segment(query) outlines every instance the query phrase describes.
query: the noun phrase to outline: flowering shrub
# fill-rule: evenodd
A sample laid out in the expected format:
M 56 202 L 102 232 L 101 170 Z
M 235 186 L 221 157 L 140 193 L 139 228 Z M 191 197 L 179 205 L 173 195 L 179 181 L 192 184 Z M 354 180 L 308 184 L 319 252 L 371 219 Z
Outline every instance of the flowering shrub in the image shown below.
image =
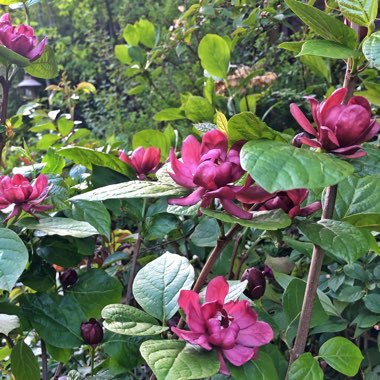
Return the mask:
M 78 128 L 84 107 L 77 105 L 87 96 L 101 109 L 94 84 L 82 81 L 72 86 L 68 75 L 49 85 L 49 104 L 43 100 L 27 103 L 12 117 L 7 109 L 17 69 L 22 68 L 29 74 L 54 81 L 58 71 L 53 52 L 44 39 L 39 43 L 29 21 L 34 1 L 6 3 L 26 17 L 26 24 L 13 26 L 7 13 L 0 20 L 1 107 L 0 122 L 0 207 L 3 217 L 0 233 L 0 371 L 7 378 L 26 380 L 57 378 L 130 378 L 166 380 L 217 379 L 287 379 L 291 380 L 356 378 L 358 373 L 372 379 L 378 375 L 380 250 L 379 245 L 380 217 L 379 126 L 375 114 L 379 104 L 375 69 L 379 69 L 378 33 L 375 29 L 377 2 L 349 5 L 341 1 L 324 11 L 298 0 L 286 0 L 285 5 L 271 2 L 259 5 L 218 2 L 177 7 L 180 15 L 168 31 L 143 18 L 125 27 L 122 34 L 127 44 L 118 44 L 115 32 L 111 49 L 126 68 L 114 81 L 136 81 L 136 87 L 128 89 L 128 101 L 145 92 L 160 94 L 161 72 L 174 65 L 172 55 L 189 55 L 197 62 L 185 61 L 181 75 L 186 91 L 171 97 L 172 104 L 153 115 L 158 129 L 139 130 L 131 139 L 131 147 L 111 130 L 105 139 L 93 140 L 86 125 Z M 269 72 L 267 53 L 255 48 L 239 55 L 236 46 L 245 45 L 252 34 L 262 39 L 263 29 L 292 24 L 292 10 L 312 31 L 302 30 L 302 41 L 296 41 L 298 24 L 294 24 L 295 33 L 290 37 L 281 29 L 282 46 L 301 60 L 304 69 L 314 70 L 325 82 L 302 83 L 301 90 L 278 87 L 295 79 L 289 74 Z M 277 115 L 292 115 L 304 131 L 299 135 L 296 123 L 276 125 Z M 324 59 L 345 60 L 346 73 L 340 73 L 340 64 L 331 72 Z M 298 104 L 306 93 L 310 105 L 313 125 Z M 277 58 L 288 68 L 299 62 L 285 54 Z M 97 70 L 89 74 L 104 91 L 106 87 Z M 344 77 L 344 87 L 332 92 L 332 74 L 335 83 Z M 113 24 L 112 4 L 106 2 L 110 28 Z M 292 101 L 290 108 L 275 100 L 279 97 Z M 58 4 L 63 13 L 71 4 Z M 90 28 L 84 39 L 93 39 Z M 85 1 L 76 4 L 82 11 Z M 104 46 L 95 46 L 99 55 Z M 62 45 L 54 45 L 62 53 Z

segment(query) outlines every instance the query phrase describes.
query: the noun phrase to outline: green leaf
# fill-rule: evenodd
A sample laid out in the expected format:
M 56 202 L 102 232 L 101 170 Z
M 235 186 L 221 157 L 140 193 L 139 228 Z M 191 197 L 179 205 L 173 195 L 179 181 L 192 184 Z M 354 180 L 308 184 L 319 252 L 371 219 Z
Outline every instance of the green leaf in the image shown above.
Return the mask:
M 116 45 L 114 50 L 115 56 L 122 64 L 125 64 L 130 65 L 133 61 L 129 54 L 129 49 L 127 45 Z
M 323 79 L 325 79 L 330 85 L 331 81 L 331 72 L 330 65 L 326 60 L 321 57 L 308 55 L 304 55 L 300 57 L 300 61 L 310 69 L 312 73 Z
M 113 332 L 124 335 L 141 336 L 157 335 L 168 330 L 168 327 L 160 326 L 155 318 L 152 317 L 148 314 L 138 309 L 131 306 L 118 304 L 109 305 L 104 308 L 102 312 L 102 317 L 104 320 L 103 324 L 105 328 Z
M 66 291 L 67 297 L 71 297 L 79 305 L 84 314 L 88 318 L 96 318 L 100 317 L 101 312 L 104 307 L 109 304 L 119 302 L 122 294 L 122 286 L 119 280 L 109 275 L 104 271 L 100 269 L 93 269 L 79 275 L 77 282 Z
M 275 230 L 287 227 L 291 224 L 291 220 L 288 216 L 284 211 L 280 209 L 267 211 L 260 211 L 252 212 L 252 219 L 248 220 L 240 219 L 223 212 L 206 209 L 202 209 L 202 213 L 211 217 L 215 218 L 224 222 L 233 224 L 237 223 L 245 227 L 254 228 L 262 230 Z
M 338 5 L 344 17 L 356 24 L 362 26 L 369 27 L 373 22 L 376 19 L 378 7 L 378 0 L 337 0 Z
M 306 287 L 306 282 L 298 278 L 294 278 L 289 284 L 286 288 L 282 298 L 284 312 L 288 319 L 289 324 L 292 323 L 299 318 L 301 311 L 305 293 Z M 328 317 L 324 310 L 318 296 L 314 302 L 313 310 L 310 325 L 312 327 L 325 323 L 328 319 Z
M 376 146 L 365 144 L 364 149 L 367 153 L 367 155 L 363 157 L 358 158 L 351 161 L 353 166 L 355 167 L 355 174 L 359 176 L 363 176 L 372 175 L 380 178 L 380 165 L 378 164 L 380 161 L 380 149 Z M 379 87 L 379 95 L 380 93 L 380 85 Z
M 336 184 L 353 173 L 354 168 L 346 162 L 338 159 L 327 154 L 317 153 L 309 150 L 297 148 L 287 144 L 275 141 L 250 141 L 243 146 L 241 153 L 241 164 L 243 169 L 247 170 L 254 180 L 267 191 L 271 193 L 277 191 L 301 188 L 316 189 Z
M 206 34 L 202 39 L 198 47 L 198 54 L 201 61 L 202 67 L 211 75 L 220 78 L 226 78 L 229 66 L 230 56 L 230 49 L 228 43 L 221 37 L 215 34 Z
M 286 50 L 291 51 L 298 54 L 301 50 L 304 43 L 303 41 L 295 41 L 293 42 L 284 42 L 279 45 L 278 46 L 278 47 Z
M 5 63 L 6 64 L 15 64 L 20 67 L 26 67 L 30 65 L 30 60 L 21 55 L 17 53 L 16 53 L 10 49 L 6 48 L 4 45 L 0 45 L 0 61 Z
M 186 118 L 194 122 L 208 122 L 206 121 L 212 122 L 214 115 L 214 108 L 205 98 L 198 96 L 190 96 L 184 106 Z
M 82 238 L 87 237 L 98 234 L 98 231 L 92 226 L 89 223 L 68 218 L 58 217 L 52 217 L 50 218 L 45 218 L 37 220 L 30 218 L 20 220 L 18 224 L 26 228 L 34 230 L 38 230 L 43 232 L 48 235 L 72 236 L 73 237 Z
M 140 42 L 144 45 L 149 48 L 153 48 L 155 46 L 156 36 L 155 28 L 154 24 L 149 21 L 144 19 L 141 19 L 135 24 L 139 32 L 140 38 Z
M 237 367 L 229 363 L 228 368 L 232 375 L 233 379 L 240 380 L 278 380 L 279 378 L 276 368 L 271 358 L 266 352 L 261 352 L 256 359 L 252 360 L 241 366 Z
M 57 122 L 58 129 L 60 134 L 64 137 L 65 137 L 71 132 L 74 127 L 74 123 L 73 121 L 68 119 L 65 117 L 60 117 Z
M 154 115 L 153 119 L 157 121 L 167 121 L 180 120 L 185 118 L 184 114 L 182 112 L 181 108 L 167 108 L 162 110 Z
M 28 252 L 23 242 L 15 232 L 6 228 L 0 228 L 0 289 L 2 290 L 11 291 L 13 287 L 24 270 L 28 260 Z
M 143 357 L 156 376 L 158 380 L 186 380 L 206 378 L 211 376 L 217 373 L 220 365 L 215 350 L 210 351 L 206 351 L 181 341 L 173 340 L 164 340 L 158 341 L 150 340 L 142 343 L 140 350 Z
M 56 347 L 46 343 L 46 347 L 47 351 L 53 359 L 59 362 L 65 363 L 69 362 L 73 353 L 71 349 L 65 349 Z
M 364 40 L 362 50 L 363 48 L 363 53 L 366 58 L 372 66 L 380 70 L 380 32 L 375 32 L 369 37 Z
M 73 348 L 82 345 L 82 340 L 80 330 L 80 324 L 87 319 L 81 310 L 78 304 L 68 297 L 63 297 L 56 294 L 40 293 L 42 294 L 29 294 L 21 296 L 20 303 L 24 313 L 29 320 L 33 327 L 41 337 L 49 344 L 59 348 Z
M 220 230 L 218 222 L 214 219 L 206 218 L 202 218 L 200 222 L 196 227 L 190 238 L 193 244 L 199 247 L 215 247 L 218 238 L 220 234 Z
M 380 314 L 380 294 L 369 294 L 364 298 L 364 302 L 367 309 L 375 313 Z
M 326 219 L 316 223 L 312 223 L 305 221 L 298 223 L 298 227 L 307 237 L 310 241 L 324 249 L 328 254 L 334 258 L 338 258 L 350 264 L 356 261 L 366 253 L 367 253 L 370 248 L 370 242 L 366 233 L 348 223 L 340 221 Z
M 50 46 L 46 46 L 42 55 L 42 56 L 25 68 L 25 71 L 29 74 L 35 77 L 45 79 L 50 79 L 54 78 L 58 76 L 58 68 L 54 53 L 54 52 Z
M 291 366 L 288 376 L 288 380 L 324 380 L 324 375 L 322 370 L 317 359 L 315 359 L 309 352 L 301 355 Z
M 144 266 L 137 274 L 133 284 L 133 293 L 136 300 L 147 313 L 162 321 L 168 320 L 178 311 L 178 298 L 181 289 L 190 289 L 194 279 L 194 269 L 188 260 L 184 257 L 167 252 Z
M 161 153 L 161 161 L 165 161 L 168 157 L 170 148 L 170 141 L 164 133 L 157 130 L 147 129 L 148 130 L 143 130 L 134 134 L 132 140 L 132 144 L 133 150 L 141 146 L 145 148 L 152 146 L 160 149 Z
M 310 27 L 310 29 L 323 38 L 329 40 L 337 42 L 350 48 L 354 48 L 356 46 L 357 36 L 354 30 L 347 26 L 342 22 L 334 17 L 328 15 L 324 12 L 312 6 L 308 5 L 296 0 L 286 0 L 286 3 L 289 7 L 304 23 Z
M 123 37 L 127 43 L 131 46 L 138 46 L 138 45 L 140 38 L 140 34 L 139 29 L 137 26 L 130 24 L 129 24 L 124 28 L 123 33 Z
M 6 5 L 8 6 L 12 4 L 18 3 L 21 1 L 17 0 L 0 0 L 0 5 Z
M 111 218 L 109 213 L 106 207 L 100 202 L 93 202 L 84 200 L 81 200 L 73 202 L 72 215 L 76 220 L 88 222 L 90 224 L 98 231 L 98 233 L 110 239 L 111 222 Z
M 13 376 L 18 380 L 40 380 L 40 371 L 37 359 L 34 354 L 32 350 L 24 341 L 19 341 L 12 350 L 11 355 L 11 367 Z
M 338 294 L 338 295 L 337 299 L 342 302 L 348 302 L 352 303 L 357 301 L 362 298 L 365 294 L 363 288 L 360 286 L 353 286 L 345 288 Z
M 134 178 L 134 172 L 132 168 L 117 157 L 111 154 L 96 151 L 88 148 L 80 147 L 66 147 L 68 148 L 63 148 L 57 151 L 57 155 L 58 154 L 66 158 L 71 160 L 77 164 L 79 164 L 91 169 L 93 165 L 99 166 L 106 167 L 122 174 L 130 178 Z
M 346 59 L 352 57 L 356 57 L 360 54 L 356 51 L 336 42 L 325 40 L 309 40 L 305 41 L 300 52 L 297 56 L 310 55 L 323 57 L 337 59 Z
M 146 198 L 150 198 L 184 195 L 188 191 L 182 187 L 160 182 L 142 181 L 138 181 L 136 180 L 107 186 L 79 195 L 75 196 L 71 198 L 72 201 L 81 200 L 100 201 L 110 199 Z
M 55 149 L 49 147 L 47 152 L 41 161 L 47 163 L 41 171 L 42 174 L 61 174 L 63 169 L 65 166 L 65 162 L 64 158 L 56 154 Z
M 227 125 L 229 140 L 231 144 L 237 141 L 242 140 L 255 140 L 264 139 L 281 141 L 285 141 L 283 137 L 276 131 L 272 129 L 258 117 L 251 112 L 242 112 L 230 118 Z
M 0 314 L 0 333 L 6 335 L 7 335 L 13 330 L 19 327 L 20 327 L 20 321 L 18 317 L 19 316 L 14 315 L 2 314 Z
M 37 148 L 40 150 L 48 150 L 49 148 L 49 147 L 53 146 L 55 142 L 57 142 L 60 138 L 61 137 L 56 134 L 50 133 L 52 134 L 47 134 L 43 135 L 41 139 L 37 142 Z
M 333 368 L 337 371 L 347 376 L 352 377 L 358 373 L 363 356 L 360 350 L 357 346 L 347 339 L 342 337 L 334 337 L 326 342 L 320 347 L 319 354 L 320 358 L 324 360 Z

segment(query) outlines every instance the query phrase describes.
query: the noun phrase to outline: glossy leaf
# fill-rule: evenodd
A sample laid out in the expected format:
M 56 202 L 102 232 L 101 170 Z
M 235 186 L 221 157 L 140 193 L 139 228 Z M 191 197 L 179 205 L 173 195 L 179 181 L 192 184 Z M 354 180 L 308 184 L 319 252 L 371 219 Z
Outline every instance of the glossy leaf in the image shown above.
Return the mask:
M 249 142 L 243 146 L 241 153 L 241 165 L 252 177 L 257 183 L 270 193 L 281 190 L 285 190 L 301 188 L 317 189 L 338 183 L 353 173 L 354 168 L 346 162 L 326 154 L 320 154 L 304 149 L 296 148 L 287 144 L 275 141 L 270 141 L 261 140 Z
M 50 218 L 45 218 L 37 220 L 30 218 L 24 219 L 18 223 L 21 225 L 29 229 L 41 231 L 48 235 L 72 236 L 73 237 L 82 238 L 97 235 L 98 231 L 90 224 L 86 222 L 82 221 L 78 221 L 73 219 L 60 217 L 52 217 Z
M 178 300 L 179 294 L 182 289 L 190 289 L 194 280 L 194 269 L 188 260 L 184 257 L 167 252 L 144 266 L 137 274 L 133 284 L 133 293 L 136 300 L 143 309 L 149 314 L 162 321 L 170 319 L 178 310 Z
M 352 377 L 358 373 L 363 356 L 359 348 L 353 343 L 347 339 L 342 337 L 335 337 L 325 342 L 320 348 L 319 353 L 320 358 L 324 360 L 333 368 L 337 371 L 347 376 Z
M 308 352 L 301 355 L 291 366 L 288 376 L 289 380 L 324 380 L 324 375 L 322 370 L 317 359 L 316 359 Z
M 363 157 L 358 158 L 351 161 L 352 164 L 355 168 L 355 175 L 362 176 L 375 176 L 380 178 L 380 166 L 378 163 L 380 160 L 380 149 L 376 146 L 368 144 L 364 144 L 364 150 L 366 151 L 367 155 Z M 380 86 L 379 88 L 379 94 L 380 92 Z
M 77 164 L 79 164 L 91 169 L 93 165 L 106 167 L 113 170 L 125 175 L 130 178 L 134 178 L 134 174 L 132 168 L 117 157 L 111 154 L 96 151 L 88 148 L 80 147 L 67 147 L 60 149 L 56 153 L 66 158 L 71 160 Z
M 275 230 L 287 227 L 291 224 L 291 220 L 288 216 L 284 211 L 280 209 L 267 211 L 258 211 L 252 212 L 252 219 L 248 220 L 240 219 L 223 212 L 219 211 L 215 211 L 210 209 L 202 209 L 202 213 L 209 216 L 227 223 L 231 223 L 232 224 L 237 223 L 245 227 L 254 228 L 264 230 Z
M 356 57 L 360 54 L 358 52 L 343 45 L 339 43 L 333 41 L 323 40 L 309 40 L 305 41 L 300 52 L 297 56 L 309 55 L 313 55 L 323 57 L 337 59 L 346 59 L 352 57 Z
M 308 5 L 296 0 L 286 0 L 286 3 L 293 12 L 313 31 L 324 39 L 334 41 L 342 44 L 350 48 L 354 48 L 356 45 L 357 36 L 353 29 L 347 26 L 339 20 L 332 16 L 327 15 L 326 13 L 312 6 Z
M 311 242 L 323 248 L 330 256 L 343 260 L 347 263 L 352 263 L 356 261 L 366 253 L 367 253 L 370 248 L 370 242 L 366 233 L 348 223 L 340 221 L 326 219 L 317 223 L 313 223 L 306 221 L 298 222 L 298 226 Z
M 218 372 L 219 368 L 219 363 L 215 350 L 210 351 L 206 351 L 181 341 L 173 340 L 150 340 L 145 342 L 141 345 L 140 352 L 156 376 L 158 380 L 186 380 L 206 378 L 211 376 Z
M 55 78 L 58 74 L 58 67 L 55 58 L 54 52 L 50 46 L 45 46 L 44 52 L 43 52 L 42 56 L 25 68 L 25 71 L 29 74 L 35 77 L 45 79 L 50 79 Z
M 205 98 L 198 96 L 190 96 L 187 101 L 184 105 L 185 114 L 188 119 L 194 122 L 202 122 L 213 121 L 214 112 L 214 108 Z
M 211 75 L 220 78 L 226 78 L 228 70 L 230 58 L 230 49 L 227 43 L 223 38 L 218 35 L 214 34 L 208 34 L 203 37 L 198 47 L 198 55 L 201 60 L 201 64 L 204 69 Z
M 5 228 L 0 228 L 0 289 L 2 290 L 11 291 L 13 287 L 24 270 L 28 260 L 28 252 L 23 242 L 16 233 L 9 229 Z
M 202 218 L 197 226 L 196 226 L 194 231 L 190 237 L 190 239 L 196 246 L 201 247 L 215 247 L 218 238 L 220 234 L 220 230 L 218 222 L 214 219 L 206 218 Z
M 101 201 L 109 199 L 118 199 L 141 198 L 154 198 L 159 197 L 184 195 L 187 191 L 187 190 L 179 186 L 160 182 L 140 181 L 130 181 L 128 182 L 107 186 L 79 195 L 75 196 L 70 199 L 73 201 L 80 200 Z
M 380 314 L 380 294 L 368 294 L 364 299 L 365 307 L 366 305 L 367 309 L 375 313 Z
M 102 317 L 104 320 L 103 324 L 105 328 L 115 333 L 124 335 L 141 336 L 157 335 L 169 329 L 167 327 L 159 325 L 157 320 L 146 313 L 138 309 L 131 306 L 119 304 L 113 304 L 105 307 L 102 311 Z
M 337 0 L 338 6 L 344 17 L 356 24 L 362 26 L 369 27 L 377 17 L 378 5 L 378 0 Z
M 363 54 L 364 54 L 366 58 L 372 66 L 378 69 L 380 69 L 380 32 L 375 32 L 369 37 L 364 40 L 363 45 Z
M 19 341 L 12 350 L 11 357 L 11 367 L 13 376 L 18 380 L 40 380 L 40 371 L 38 362 L 32 350 L 24 341 Z

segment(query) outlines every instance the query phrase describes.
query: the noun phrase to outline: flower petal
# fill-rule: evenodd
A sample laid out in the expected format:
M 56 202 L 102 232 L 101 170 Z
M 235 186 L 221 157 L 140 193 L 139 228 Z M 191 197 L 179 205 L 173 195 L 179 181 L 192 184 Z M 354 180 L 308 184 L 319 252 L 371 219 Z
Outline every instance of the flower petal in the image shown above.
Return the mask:
M 218 276 L 209 282 L 209 283 L 206 289 L 206 293 L 205 300 L 207 302 L 215 302 L 213 301 L 220 302 L 222 305 L 224 302 L 224 300 L 227 295 L 229 290 L 229 286 L 227 282 L 223 276 Z
M 181 339 L 186 341 L 192 344 L 198 345 L 207 350 L 211 350 L 212 346 L 208 343 L 207 336 L 203 334 L 190 331 L 182 330 L 175 327 L 172 327 L 172 331 Z
M 257 352 L 257 348 L 246 347 L 242 345 L 237 344 L 231 349 L 227 350 L 223 350 L 223 353 L 227 360 L 236 366 L 241 366 L 249 361 L 254 358 Z
M 300 109 L 294 102 L 290 106 L 290 111 L 292 115 L 297 122 L 305 131 L 314 136 L 317 136 L 317 133 L 309 121 Z

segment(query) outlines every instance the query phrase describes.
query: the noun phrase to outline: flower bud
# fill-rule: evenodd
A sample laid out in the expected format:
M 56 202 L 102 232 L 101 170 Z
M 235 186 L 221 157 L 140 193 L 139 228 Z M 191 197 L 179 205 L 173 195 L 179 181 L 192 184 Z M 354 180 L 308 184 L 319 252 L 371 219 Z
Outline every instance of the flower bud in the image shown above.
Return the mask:
M 269 266 L 265 264 L 262 273 L 266 278 L 270 279 L 274 279 L 273 271 L 272 270 Z
M 253 267 L 246 270 L 241 277 L 241 281 L 247 280 L 248 282 L 246 291 L 243 293 L 252 300 L 256 300 L 262 297 L 265 291 L 266 286 L 266 282 L 264 274 L 259 270 Z
M 73 285 L 77 282 L 78 278 L 78 276 L 77 272 L 73 269 L 69 269 L 59 274 L 59 279 L 63 287 L 66 288 L 69 286 Z
M 305 132 L 301 132 L 294 136 L 292 140 L 292 145 L 298 148 L 301 148 L 302 145 L 301 138 L 305 137 L 309 137 L 309 134 Z
M 85 322 L 81 323 L 81 334 L 84 341 L 88 344 L 95 346 L 102 341 L 103 337 L 103 329 L 101 323 L 96 320 L 97 319 L 92 318 L 87 322 Z

